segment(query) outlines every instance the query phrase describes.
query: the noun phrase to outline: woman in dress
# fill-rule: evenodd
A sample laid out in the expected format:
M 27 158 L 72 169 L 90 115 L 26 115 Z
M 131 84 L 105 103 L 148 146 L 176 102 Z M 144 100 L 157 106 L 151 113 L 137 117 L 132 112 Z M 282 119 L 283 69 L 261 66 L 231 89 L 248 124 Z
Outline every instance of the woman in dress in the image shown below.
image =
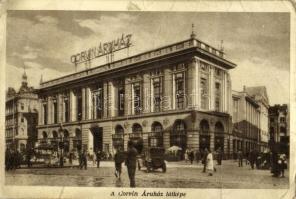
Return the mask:
M 211 151 L 212 150 L 208 150 L 207 160 L 207 164 L 206 167 L 207 165 L 207 170 L 209 174 L 209 176 L 212 176 L 213 175 L 214 167 L 213 155 Z

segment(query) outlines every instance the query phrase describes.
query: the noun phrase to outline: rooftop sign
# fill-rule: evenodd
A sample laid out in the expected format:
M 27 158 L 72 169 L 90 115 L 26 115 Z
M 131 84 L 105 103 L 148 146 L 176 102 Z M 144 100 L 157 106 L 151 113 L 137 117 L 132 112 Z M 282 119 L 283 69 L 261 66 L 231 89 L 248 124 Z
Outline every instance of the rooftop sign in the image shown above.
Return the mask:
M 101 43 L 97 46 L 81 52 L 71 56 L 71 62 L 75 64 L 75 65 L 81 63 L 86 62 L 91 60 L 105 55 L 112 54 L 113 52 L 121 50 L 127 48 L 131 46 L 131 40 L 132 34 L 130 34 L 126 35 L 122 34 L 121 38 L 119 38 L 110 42 L 102 43 L 104 44 Z

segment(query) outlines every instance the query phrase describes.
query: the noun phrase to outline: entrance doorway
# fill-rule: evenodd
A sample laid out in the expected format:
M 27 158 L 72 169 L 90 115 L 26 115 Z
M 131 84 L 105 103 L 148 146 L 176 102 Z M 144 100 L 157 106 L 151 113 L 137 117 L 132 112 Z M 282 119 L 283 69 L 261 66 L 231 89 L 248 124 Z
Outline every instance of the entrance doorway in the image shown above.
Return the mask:
M 102 151 L 103 149 L 103 128 L 101 127 L 95 127 L 91 129 L 91 130 L 93 137 L 93 152 L 95 152 L 99 150 Z

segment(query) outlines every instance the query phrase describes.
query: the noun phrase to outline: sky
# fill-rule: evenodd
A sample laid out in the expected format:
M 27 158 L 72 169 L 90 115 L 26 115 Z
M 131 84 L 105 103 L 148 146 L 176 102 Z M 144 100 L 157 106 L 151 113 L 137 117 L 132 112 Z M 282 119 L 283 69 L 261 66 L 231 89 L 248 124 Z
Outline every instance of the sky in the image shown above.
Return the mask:
M 276 104 L 289 103 L 290 40 L 290 17 L 288 13 L 262 13 L 182 12 L 116 12 L 86 11 L 8 11 L 7 22 L 6 87 L 13 87 L 17 90 L 20 86 L 21 78 L 25 68 L 30 85 L 38 89 L 41 77 L 45 81 L 75 72 L 75 66 L 69 61 L 72 55 L 105 42 L 111 41 L 125 34 L 132 34 L 132 46 L 129 51 L 129 55 L 132 55 L 169 44 L 188 39 L 191 33 L 193 24 L 198 39 L 207 43 L 216 48 L 220 48 L 222 39 L 226 59 L 238 65 L 235 69 L 230 70 L 233 90 L 241 91 L 244 85 L 249 86 L 266 86 L 270 104 Z M 123 54 L 115 54 L 115 59 L 119 59 Z M 85 66 L 80 66 L 77 70 L 82 70 Z M 103 57 L 98 63 L 105 62 Z

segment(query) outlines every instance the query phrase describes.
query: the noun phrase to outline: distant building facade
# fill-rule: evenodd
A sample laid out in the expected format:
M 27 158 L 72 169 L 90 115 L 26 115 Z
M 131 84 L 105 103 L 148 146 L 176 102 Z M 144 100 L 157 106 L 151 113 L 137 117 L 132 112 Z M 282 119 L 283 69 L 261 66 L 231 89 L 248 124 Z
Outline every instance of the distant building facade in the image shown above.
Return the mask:
M 6 147 L 9 147 L 17 149 L 20 151 L 26 150 L 26 147 L 34 147 L 34 145 L 37 140 L 37 135 L 38 115 L 39 103 L 38 96 L 36 92 L 33 87 L 28 87 L 27 76 L 25 72 L 22 77 L 22 85 L 17 93 L 14 88 L 8 88 L 6 95 L 5 131 Z
M 269 110 L 269 124 L 270 138 L 271 142 L 280 143 L 281 149 L 282 152 L 289 153 L 289 140 L 290 136 L 289 129 L 289 112 L 287 103 L 282 105 L 275 105 L 270 107 Z
M 113 150 L 119 147 L 126 149 L 128 140 L 143 140 L 143 147 L 154 146 L 162 146 L 167 149 L 172 146 L 179 146 L 184 152 L 187 147 L 196 150 L 207 148 L 215 150 L 221 147 L 225 154 L 232 154 L 232 134 L 231 115 L 232 111 L 231 90 L 231 82 L 229 70 L 235 68 L 235 64 L 225 59 L 224 53 L 197 39 L 193 33 L 190 39 L 176 43 L 117 61 L 89 69 L 56 79 L 41 83 L 39 92 L 40 108 L 38 131 L 38 139 L 56 145 L 57 142 L 63 142 L 65 152 L 82 148 L 87 149 L 91 154 L 97 150 L 113 153 Z
M 263 87 L 244 87 L 243 91 L 239 92 L 235 91 L 232 92 L 233 114 L 232 112 L 233 132 L 233 151 L 236 152 L 241 149 L 244 152 L 248 152 L 254 149 L 261 151 L 265 151 L 268 147 L 268 142 L 269 138 L 268 133 L 268 116 L 267 112 L 268 108 L 268 99 L 266 89 Z M 263 95 L 264 97 L 260 96 Z

